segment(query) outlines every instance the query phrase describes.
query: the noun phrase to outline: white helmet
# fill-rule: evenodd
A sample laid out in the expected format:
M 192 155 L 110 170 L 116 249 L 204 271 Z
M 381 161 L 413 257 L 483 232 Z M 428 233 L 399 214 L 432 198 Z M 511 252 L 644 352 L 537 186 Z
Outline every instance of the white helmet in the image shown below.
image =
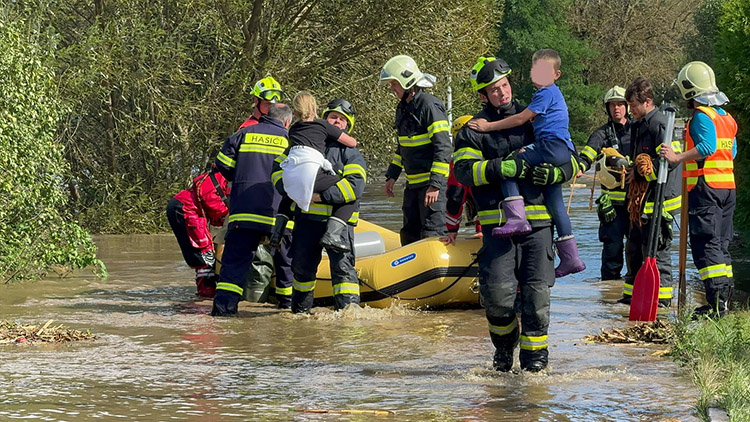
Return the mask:
M 413 87 L 422 79 L 424 75 L 419 69 L 416 63 L 411 57 L 404 55 L 398 55 L 389 59 L 383 67 L 380 74 L 380 81 L 382 82 L 390 80 L 397 80 L 403 89 L 407 90 Z
M 680 90 L 682 97 L 686 100 L 692 99 L 702 104 L 714 106 L 721 106 L 728 102 L 726 95 L 719 90 L 716 84 L 715 75 L 711 67 L 705 63 L 700 61 L 694 61 L 687 64 L 681 69 L 675 82 Z

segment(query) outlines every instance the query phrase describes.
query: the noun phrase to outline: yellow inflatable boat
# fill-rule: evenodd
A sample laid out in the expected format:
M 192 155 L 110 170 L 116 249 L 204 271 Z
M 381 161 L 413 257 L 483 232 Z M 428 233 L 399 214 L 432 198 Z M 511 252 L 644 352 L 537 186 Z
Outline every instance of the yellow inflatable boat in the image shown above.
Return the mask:
M 455 245 L 446 246 L 436 238 L 428 238 L 400 248 L 399 234 L 361 219 L 355 231 L 356 268 L 361 282 L 361 302 L 371 307 L 384 308 L 395 302 L 410 307 L 466 307 L 479 305 L 477 277 L 478 267 L 475 258 L 481 244 L 481 239 L 474 237 L 467 238 L 459 236 Z M 329 263 L 325 254 L 318 269 L 318 277 L 314 293 L 316 306 L 333 306 Z
M 361 284 L 361 302 L 372 307 L 381 308 L 389 307 L 395 302 L 411 308 L 438 307 L 467 307 L 479 305 L 476 254 L 481 246 L 481 239 L 474 237 L 459 237 L 454 245 L 446 246 L 436 238 L 427 238 L 401 248 L 399 234 L 370 222 L 360 219 L 355 231 L 355 241 L 356 267 Z M 315 306 L 333 306 L 332 290 L 329 261 L 324 253 L 318 269 L 316 286 L 314 292 Z M 220 260 L 224 244 L 218 244 L 217 255 Z

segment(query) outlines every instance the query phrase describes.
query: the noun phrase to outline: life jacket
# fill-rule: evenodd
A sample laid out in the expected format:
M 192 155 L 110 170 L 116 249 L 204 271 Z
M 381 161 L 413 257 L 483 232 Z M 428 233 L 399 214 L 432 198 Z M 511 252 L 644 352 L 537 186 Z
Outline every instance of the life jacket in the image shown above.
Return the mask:
M 702 112 L 711 118 L 716 130 L 716 151 L 701 161 L 686 161 L 683 175 L 686 179 L 688 192 L 696 186 L 699 177 L 703 175 L 705 183 L 710 187 L 716 189 L 736 189 L 733 171 L 733 144 L 737 131 L 737 123 L 730 114 L 720 115 L 714 108 L 705 106 L 698 106 L 695 112 Z M 695 148 L 695 143 L 690 134 L 690 130 L 686 130 L 686 151 Z

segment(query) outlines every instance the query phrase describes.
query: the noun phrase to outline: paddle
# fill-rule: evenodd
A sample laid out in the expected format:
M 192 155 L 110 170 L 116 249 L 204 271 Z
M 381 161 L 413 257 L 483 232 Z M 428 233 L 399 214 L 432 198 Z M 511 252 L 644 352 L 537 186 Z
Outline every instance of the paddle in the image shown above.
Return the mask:
M 660 284 L 660 276 L 657 265 L 656 253 L 664 197 L 664 186 L 666 182 L 668 170 L 666 160 L 662 157 L 659 164 L 657 183 L 654 198 L 654 207 L 649 229 L 647 248 L 647 255 L 644 263 L 636 275 L 634 282 L 629 317 L 630 321 L 654 321 L 656 317 Z M 667 119 L 667 125 L 664 135 L 662 145 L 671 145 L 672 135 L 674 129 L 675 109 L 671 107 L 666 107 L 665 112 Z

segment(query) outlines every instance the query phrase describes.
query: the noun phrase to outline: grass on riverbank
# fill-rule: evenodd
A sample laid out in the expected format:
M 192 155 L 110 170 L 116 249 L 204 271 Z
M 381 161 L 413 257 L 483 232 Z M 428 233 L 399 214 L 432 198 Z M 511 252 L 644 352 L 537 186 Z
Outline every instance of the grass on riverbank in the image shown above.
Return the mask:
M 700 396 L 696 405 L 698 411 L 706 419 L 708 407 L 720 407 L 728 412 L 732 421 L 750 421 L 750 311 L 734 312 L 719 320 L 703 319 L 696 322 L 690 321 L 688 316 L 680 320 L 675 327 L 675 337 L 671 352 L 672 356 L 690 371 L 694 382 L 700 390 Z

